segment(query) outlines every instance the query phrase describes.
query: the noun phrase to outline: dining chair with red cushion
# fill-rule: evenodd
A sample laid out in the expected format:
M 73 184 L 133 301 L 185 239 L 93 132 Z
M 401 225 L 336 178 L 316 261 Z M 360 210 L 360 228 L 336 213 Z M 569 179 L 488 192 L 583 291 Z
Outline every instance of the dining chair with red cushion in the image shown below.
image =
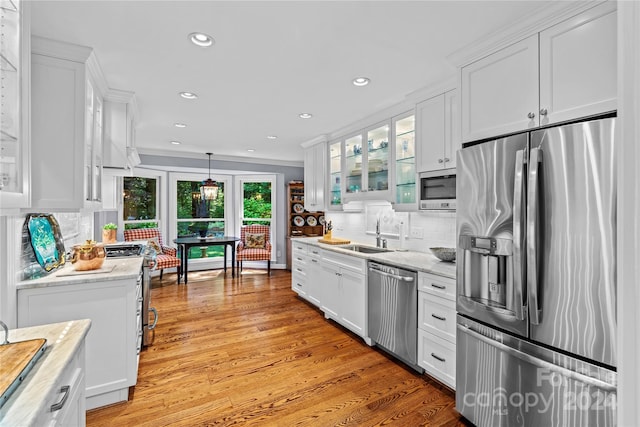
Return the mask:
M 176 267 L 177 270 L 178 282 L 180 281 L 181 271 L 181 263 L 180 258 L 177 257 L 177 249 L 175 248 L 164 245 L 161 234 L 158 228 L 142 228 L 138 229 L 130 229 L 124 230 L 124 237 L 125 241 L 145 241 L 156 250 L 157 256 L 156 260 L 157 264 L 156 268 L 160 270 L 160 280 L 162 277 L 163 269 Z
M 267 261 L 267 265 L 268 275 L 270 275 L 271 247 L 270 238 L 270 227 L 265 225 L 249 225 L 241 228 L 240 241 L 236 248 L 236 258 L 238 271 L 242 272 L 242 261 Z

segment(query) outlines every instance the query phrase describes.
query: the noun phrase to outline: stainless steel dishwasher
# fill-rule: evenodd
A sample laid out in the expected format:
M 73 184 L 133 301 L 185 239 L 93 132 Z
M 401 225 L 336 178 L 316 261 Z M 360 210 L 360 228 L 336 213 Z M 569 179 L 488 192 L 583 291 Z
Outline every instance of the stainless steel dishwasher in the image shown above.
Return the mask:
M 423 369 L 417 366 L 417 303 L 418 299 L 417 290 L 417 272 L 374 262 L 368 261 L 368 326 L 369 336 L 376 345 L 391 354 L 422 374 Z

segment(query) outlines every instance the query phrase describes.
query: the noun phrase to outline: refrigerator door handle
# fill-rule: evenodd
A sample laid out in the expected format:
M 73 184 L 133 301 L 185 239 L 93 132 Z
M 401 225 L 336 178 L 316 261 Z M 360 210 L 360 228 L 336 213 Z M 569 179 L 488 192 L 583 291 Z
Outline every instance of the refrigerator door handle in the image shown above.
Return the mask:
M 514 272 L 513 287 L 515 304 L 514 309 L 515 316 L 517 320 L 524 320 L 523 293 L 523 270 L 522 259 L 523 231 L 523 181 L 524 159 L 524 150 L 520 150 L 516 152 L 515 168 L 513 214 L 513 261 Z
M 542 151 L 538 148 L 532 148 L 530 154 L 528 185 L 527 229 L 527 276 L 530 323 L 536 325 L 540 324 L 540 318 L 542 310 L 539 308 L 538 295 L 537 259 L 538 229 L 539 176 L 539 166 L 542 161 Z
M 498 341 L 492 339 L 475 331 L 466 325 L 457 324 L 457 329 L 461 332 L 469 335 L 476 339 L 496 348 L 501 351 L 539 368 L 545 369 L 549 371 L 555 372 L 566 378 L 570 378 L 587 385 L 592 386 L 607 392 L 617 392 L 617 386 L 606 382 L 571 370 L 538 358 L 506 345 Z

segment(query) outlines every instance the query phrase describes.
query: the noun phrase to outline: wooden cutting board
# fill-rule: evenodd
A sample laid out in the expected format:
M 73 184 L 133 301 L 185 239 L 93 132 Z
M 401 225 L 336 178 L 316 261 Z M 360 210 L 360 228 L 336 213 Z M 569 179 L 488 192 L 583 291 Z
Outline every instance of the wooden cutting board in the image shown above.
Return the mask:
M 347 244 L 351 243 L 351 241 L 346 239 L 336 238 L 328 238 L 322 237 L 324 238 L 318 239 L 318 242 L 333 245 Z
M 0 391 L 1 395 L 0 400 L 0 407 L 4 403 L 24 379 L 37 360 L 44 352 L 46 348 L 46 339 L 35 339 L 0 345 Z

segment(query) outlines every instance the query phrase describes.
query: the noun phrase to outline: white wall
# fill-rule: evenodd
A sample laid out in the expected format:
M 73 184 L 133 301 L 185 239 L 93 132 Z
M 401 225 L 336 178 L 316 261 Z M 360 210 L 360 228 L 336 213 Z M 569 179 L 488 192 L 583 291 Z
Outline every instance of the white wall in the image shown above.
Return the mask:
M 375 230 L 376 219 L 380 218 L 382 237 L 387 239 L 389 248 L 398 249 L 401 244 L 399 237 L 399 225 L 402 221 L 406 236 L 403 248 L 423 252 L 430 253 L 429 247 L 449 247 L 454 248 L 456 244 L 456 223 L 455 212 L 394 212 L 390 205 L 367 204 L 362 212 L 326 212 L 325 219 L 332 222 L 333 228 L 332 237 L 349 239 L 354 242 L 376 245 Z M 422 238 L 411 237 L 412 230 L 422 234 Z

